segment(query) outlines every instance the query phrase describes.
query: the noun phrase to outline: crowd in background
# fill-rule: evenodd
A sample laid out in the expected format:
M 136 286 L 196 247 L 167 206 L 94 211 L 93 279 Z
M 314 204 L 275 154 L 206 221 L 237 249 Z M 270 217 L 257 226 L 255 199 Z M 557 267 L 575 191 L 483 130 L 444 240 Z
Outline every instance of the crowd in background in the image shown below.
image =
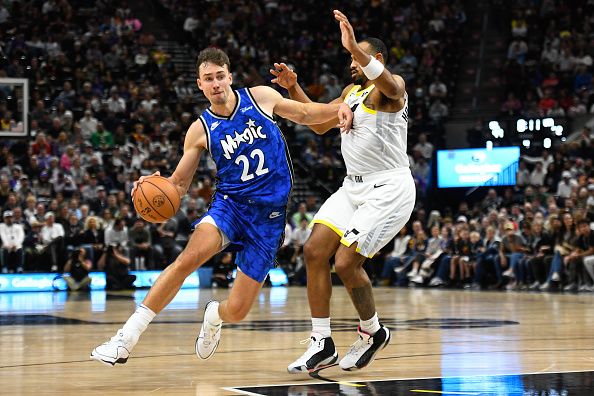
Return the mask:
M 3 272 L 48 271 L 78 273 L 70 288 L 85 287 L 85 274 L 94 269 L 104 269 L 113 288 L 128 287 L 133 280 L 126 269 L 163 269 L 185 246 L 192 222 L 203 214 L 213 193 L 215 168 L 207 156 L 203 157 L 195 179 L 175 218 L 159 226 L 138 220 L 128 198 L 134 180 L 158 170 L 167 176 L 180 158 L 185 131 L 205 106 L 196 89 L 180 72 L 124 1 L 105 2 L 49 0 L 11 3 L 0 7 L 0 77 L 29 78 L 31 88 L 30 125 L 32 141 L 2 139 L 0 151 L 0 199 Z M 592 221 L 592 164 L 594 140 L 587 129 L 577 142 L 541 158 L 527 158 L 519 165 L 518 188 L 502 191 L 490 190 L 484 200 L 472 199 L 455 210 L 430 211 L 422 205 L 435 145 L 442 145 L 443 124 L 452 103 L 460 38 L 466 19 L 462 3 L 439 1 L 431 5 L 415 2 L 386 10 L 389 2 L 374 1 L 345 3 L 343 11 L 351 18 L 359 37 L 378 36 L 389 45 L 388 69 L 405 77 L 410 103 L 409 158 L 420 198 L 410 224 L 394 241 L 366 265 L 375 282 L 387 284 L 464 285 L 471 287 L 549 288 L 553 285 L 591 287 L 586 266 L 569 265 L 557 245 L 584 246 L 583 220 Z M 312 100 L 331 101 L 349 81 L 347 67 L 349 62 L 341 46 L 337 26 L 329 15 L 318 12 L 324 3 L 309 1 L 284 3 L 272 1 L 207 2 L 199 11 L 191 1 L 162 1 L 184 32 L 194 52 L 212 44 L 229 52 L 236 86 L 269 84 L 271 62 L 282 61 L 292 65 Z M 315 173 L 309 192 L 292 203 L 279 262 L 297 283 L 303 280 L 302 246 L 311 231 L 307 226 L 322 200 L 339 186 L 344 174 L 337 131 L 321 137 L 290 123 L 281 121 L 302 180 Z M 546 36 L 552 44 L 579 54 L 580 36 L 589 32 L 589 24 L 575 26 L 568 39 L 561 26 L 546 24 Z M 18 106 L 13 93 L 0 89 L 1 130 L 13 129 Z M 531 90 L 560 93 L 568 81 L 577 77 L 573 70 L 560 76 L 559 90 L 541 90 L 541 81 Z M 220 275 L 231 268 L 232 257 L 226 253 L 215 258 Z M 523 84 L 532 84 L 528 54 L 521 67 Z M 518 18 L 527 18 L 526 29 L 535 28 L 529 11 L 517 9 Z M 547 241 L 551 247 L 537 264 L 541 245 Z M 544 70 L 548 64 L 538 59 L 535 69 Z M 514 34 L 520 40 L 529 37 L 516 28 Z M 266 22 L 273 13 L 278 20 L 273 26 Z M 573 10 L 561 21 L 570 23 Z M 578 96 L 590 91 L 579 86 Z
M 338 26 L 332 16 L 331 10 L 338 7 L 348 16 L 359 39 L 367 36 L 378 37 L 387 44 L 389 51 L 386 67 L 391 71 L 402 76 L 406 82 L 409 105 L 409 133 L 408 140 L 412 162 L 418 169 L 415 173 L 420 194 L 424 194 L 432 152 L 412 150 L 423 134 L 424 143 L 443 145 L 444 123 L 448 116 L 456 86 L 460 43 L 466 19 L 462 1 L 408 2 L 369 1 L 343 2 L 309 0 L 296 2 L 252 1 L 213 2 L 199 5 L 190 1 L 161 1 L 177 23 L 183 26 L 190 48 L 198 49 L 211 45 L 224 49 L 230 56 L 235 81 L 240 85 L 268 84 L 271 78 L 269 70 L 273 62 L 286 62 L 297 71 L 299 81 L 310 98 L 315 101 L 328 102 L 340 96 L 343 88 L 351 82 L 349 70 L 350 59 L 341 45 Z M 340 186 L 344 174 L 344 166 L 340 156 L 340 141 L 336 132 L 322 136 L 313 135 L 309 128 L 283 123 L 283 131 L 289 135 L 297 169 L 304 177 L 315 171 L 320 176 L 311 182 L 311 188 L 324 195 Z
M 124 1 L 107 2 L 48 0 L 49 1 L 15 2 L 2 6 L 0 25 L 0 77 L 28 78 L 30 86 L 30 139 L 3 139 L 0 145 L 0 205 L 3 219 L 2 235 L 17 241 L 2 240 L 2 272 L 41 271 L 61 272 L 74 257 L 85 256 L 93 268 L 116 272 L 121 268 L 162 269 L 181 250 L 190 231 L 190 223 L 203 213 L 212 193 L 213 168 L 205 157 L 177 216 L 163 225 L 149 225 L 137 220 L 129 196 L 133 181 L 157 170 L 169 175 L 179 159 L 185 132 L 202 108 L 193 100 L 194 90 L 180 78 L 167 54 L 155 46 L 155 37 L 145 30 Z M 19 98 L 7 85 L 0 88 L 0 116 L 3 130 L 13 131 L 18 125 Z M 23 228 L 23 239 L 10 229 Z
M 507 53 L 507 60 L 503 72 L 506 90 L 506 97 L 501 107 L 502 113 L 508 115 L 521 115 L 528 118 L 536 118 L 544 116 L 561 117 L 573 117 L 594 112 L 594 95 L 592 79 L 594 31 L 594 22 L 590 17 L 594 11 L 593 2 L 545 0 L 541 2 L 517 2 L 510 8 L 511 18 L 510 25 L 511 35 Z

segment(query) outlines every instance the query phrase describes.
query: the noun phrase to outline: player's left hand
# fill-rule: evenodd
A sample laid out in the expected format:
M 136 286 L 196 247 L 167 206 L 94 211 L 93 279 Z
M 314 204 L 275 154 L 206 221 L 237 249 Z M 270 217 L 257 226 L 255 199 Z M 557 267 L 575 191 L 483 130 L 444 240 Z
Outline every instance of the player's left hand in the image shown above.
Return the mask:
M 348 19 L 342 12 L 338 10 L 333 10 L 335 18 L 339 23 L 340 28 L 341 32 L 341 42 L 345 49 L 352 53 L 354 49 L 358 46 L 355 36 L 353 28 Z
M 274 69 L 270 69 L 270 73 L 276 77 L 271 80 L 272 83 L 278 84 L 282 87 L 288 90 L 294 86 L 297 82 L 297 74 L 290 68 L 284 63 L 274 63 Z
M 143 182 L 144 179 L 148 177 L 148 176 L 141 176 L 138 180 L 133 183 L 133 187 L 130 193 L 131 197 L 134 197 L 135 192 L 139 184 Z M 160 176 L 160 171 L 156 171 L 152 175 L 148 175 L 151 176 Z
M 338 115 L 339 122 L 337 127 L 339 127 L 341 132 L 348 133 L 352 126 L 353 117 L 353 113 L 349 106 L 345 103 L 341 103 L 339 106 Z

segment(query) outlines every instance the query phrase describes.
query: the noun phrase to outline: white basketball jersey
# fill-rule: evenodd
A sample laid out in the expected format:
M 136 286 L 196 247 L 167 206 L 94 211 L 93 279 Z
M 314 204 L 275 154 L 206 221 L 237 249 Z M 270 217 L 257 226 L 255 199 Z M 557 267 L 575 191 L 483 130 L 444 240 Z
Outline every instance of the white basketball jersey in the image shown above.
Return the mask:
M 361 85 L 355 85 L 348 93 L 344 100 L 353 111 L 354 115 L 352 128 L 348 134 L 341 133 L 341 148 L 348 175 L 361 175 L 398 168 L 409 167 L 407 151 L 408 97 L 404 96 L 405 104 L 400 111 L 392 113 L 378 111 L 367 108 L 364 104 L 365 99 L 375 87 L 374 84 L 359 92 Z

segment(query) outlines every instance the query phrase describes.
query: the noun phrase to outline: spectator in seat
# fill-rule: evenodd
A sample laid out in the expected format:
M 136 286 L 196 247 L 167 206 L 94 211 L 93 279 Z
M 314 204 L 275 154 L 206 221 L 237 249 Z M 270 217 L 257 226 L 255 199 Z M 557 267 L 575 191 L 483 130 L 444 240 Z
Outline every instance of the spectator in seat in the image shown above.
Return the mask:
M 405 225 L 394 239 L 394 247 L 391 252 L 387 254 L 383 266 L 380 284 L 383 286 L 390 286 L 395 275 L 395 270 L 404 265 L 412 251 L 412 246 L 410 242 L 412 238 L 412 236 L 408 234 L 408 227 Z
M 98 218 L 94 216 L 88 216 L 85 221 L 84 229 L 83 234 L 81 240 L 82 246 L 89 250 L 89 257 L 95 266 L 97 260 L 101 257 L 101 255 L 104 250 L 104 231 L 100 229 L 100 224 Z
M 75 213 L 70 213 L 68 216 L 68 222 L 64 225 L 65 235 L 65 239 L 64 239 L 67 250 L 70 251 L 75 250 L 82 243 L 83 233 L 83 228 L 77 217 Z
M 540 186 L 544 185 L 545 178 L 546 176 L 546 172 L 543 168 L 543 163 L 539 161 L 535 164 L 534 168 L 530 174 L 529 179 L 529 183 L 527 184 L 534 186 Z
M 561 285 L 564 266 L 565 262 L 564 258 L 569 255 L 575 248 L 576 236 L 574 222 L 571 213 L 566 212 L 562 214 L 561 225 L 553 236 L 554 245 L 553 252 L 553 257 L 547 279 L 545 283 L 541 285 L 540 290 L 543 291 L 550 291 L 554 283 Z
M 553 241 L 551 233 L 543 228 L 543 224 L 537 220 L 533 223 L 533 239 L 530 245 L 530 254 L 526 257 L 529 270 L 533 277 L 533 282 L 529 287 L 530 290 L 539 290 L 540 286 L 546 282 L 546 277 L 552 262 L 553 254 Z M 549 219 L 550 222 L 557 221 L 560 228 L 560 223 L 557 219 L 557 215 L 551 215 Z
M 175 259 L 180 254 L 183 249 L 176 241 L 176 236 L 178 232 L 178 223 L 175 217 L 173 217 L 166 222 L 160 224 L 157 228 L 158 239 L 155 241 L 154 250 L 155 255 L 158 259 L 161 268 L 163 268 Z
M 116 218 L 114 221 L 113 226 L 106 229 L 104 237 L 106 246 L 118 246 L 118 250 L 122 252 L 125 256 L 129 257 L 129 239 L 128 230 L 125 223 L 125 219 L 121 218 Z
M 497 287 L 503 287 L 504 276 L 511 279 L 509 286 L 508 284 L 510 290 L 515 289 L 516 285 L 515 279 L 523 279 L 522 270 L 520 266 L 520 262 L 524 256 L 524 251 L 525 243 L 522 237 L 516 234 L 515 227 L 511 221 L 506 221 L 503 228 L 505 234 L 501 241 L 499 253 L 495 260 L 495 265 L 497 280 Z
M 587 272 L 585 264 L 588 262 L 588 267 L 593 267 L 590 263 L 592 260 L 588 257 L 594 257 L 594 233 L 590 228 L 589 222 L 584 218 L 577 223 L 577 237 L 575 243 L 576 248 L 568 255 L 564 257 L 564 263 L 567 268 L 567 284 L 563 290 L 572 292 L 579 291 L 591 291 L 592 281 Z
M 63 226 L 55 221 L 55 216 L 53 212 L 49 211 L 44 215 L 45 224 L 41 230 L 42 243 L 49 256 L 50 271 L 55 272 L 59 271 L 59 266 L 63 263 L 64 249 L 64 240 L 65 232 Z
M 296 228 L 300 226 L 301 222 L 302 219 L 305 218 L 309 224 L 313 219 L 313 215 L 312 213 L 307 211 L 307 206 L 305 202 L 301 202 L 298 207 L 298 211 L 292 215 L 291 219 L 292 223 L 292 225 Z
M 428 161 L 430 161 L 433 155 L 434 147 L 431 143 L 427 141 L 427 135 L 424 133 L 420 133 L 418 139 L 418 143 L 413 147 L 413 151 L 419 151 L 424 158 Z
M 0 239 L 2 243 L 2 253 L 1 262 L 2 266 L 1 273 L 22 273 L 23 269 L 24 259 L 23 244 L 25 237 L 24 228 L 19 224 L 13 224 L 13 212 L 9 210 L 3 212 L 3 223 L 0 224 Z
M 571 172 L 566 170 L 567 171 L 563 171 L 561 175 L 562 179 L 557 186 L 557 195 L 561 198 L 569 198 L 571 194 L 573 187 L 577 186 L 578 184 L 576 180 L 572 178 Z
M 41 230 L 43 225 L 44 224 L 34 219 L 31 224 L 31 230 L 26 236 L 23 244 L 25 253 L 25 262 L 26 270 L 31 271 L 39 271 L 48 270 L 43 267 L 47 266 L 44 261 L 47 261 L 47 256 L 44 244 L 42 239 Z
M 312 229 L 308 227 L 309 222 L 307 218 L 303 217 L 299 223 L 299 227 L 292 232 L 293 252 L 293 257 L 291 258 L 291 262 L 294 266 L 296 274 L 301 268 L 305 269 L 303 258 L 303 247 L 305 243 L 311 234 Z
M 148 268 L 152 269 L 153 265 L 152 258 L 152 243 L 151 234 L 145 224 L 145 221 L 141 218 L 137 218 L 134 223 L 134 225 L 129 232 L 129 237 L 131 249 L 131 258 L 134 265 L 137 270 L 145 270 Z

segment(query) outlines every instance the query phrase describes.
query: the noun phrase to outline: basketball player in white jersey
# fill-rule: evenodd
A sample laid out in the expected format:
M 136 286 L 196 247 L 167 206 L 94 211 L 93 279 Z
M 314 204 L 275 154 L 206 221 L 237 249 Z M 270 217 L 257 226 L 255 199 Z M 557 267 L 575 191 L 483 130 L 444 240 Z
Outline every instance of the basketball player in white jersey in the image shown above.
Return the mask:
M 378 352 L 390 342 L 390 330 L 380 323 L 375 307 L 371 283 L 362 266 L 366 258 L 372 257 L 394 237 L 409 219 L 415 203 L 415 188 L 406 151 L 407 143 L 408 100 L 403 79 L 384 68 L 388 50 L 380 39 L 368 38 L 357 43 L 353 29 L 345 15 L 339 11 L 334 11 L 334 15 L 340 26 L 342 44 L 351 54 L 352 59 L 350 67 L 353 80 L 332 103 L 346 102 L 354 112 L 353 126 L 348 134 L 341 134 L 341 147 L 347 170 L 342 187 L 323 204 L 313 221 L 313 232 L 304 247 L 307 275 L 307 289 L 312 318 L 312 332 L 308 350 L 287 368 L 290 373 L 311 372 L 335 363 L 339 357 L 331 337 L 330 312 L 331 282 L 329 260 L 335 254 L 335 269 L 345 286 L 359 315 L 358 339 L 340 361 L 339 366 L 345 370 L 358 370 L 372 362 Z M 275 70 L 270 71 L 275 77 L 272 81 L 287 89 L 292 99 L 304 102 L 311 102 L 297 82 L 297 75 L 284 64 L 275 64 Z M 321 135 L 335 126 L 337 119 L 310 128 Z

